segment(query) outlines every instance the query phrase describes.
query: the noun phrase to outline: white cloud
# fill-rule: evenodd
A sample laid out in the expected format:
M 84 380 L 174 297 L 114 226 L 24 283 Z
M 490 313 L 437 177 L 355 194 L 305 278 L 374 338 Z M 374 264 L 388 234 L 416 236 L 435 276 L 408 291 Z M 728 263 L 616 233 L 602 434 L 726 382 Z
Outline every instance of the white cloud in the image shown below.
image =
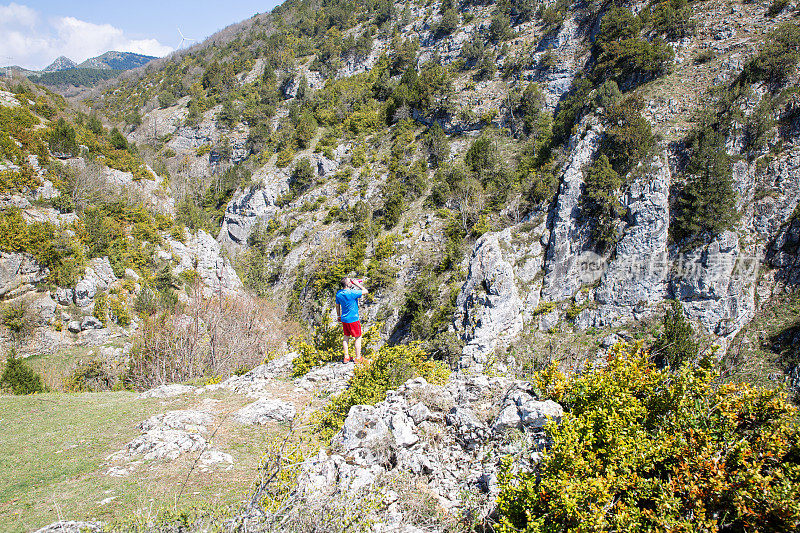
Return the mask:
M 39 13 L 26 6 L 13 3 L 7 5 L 0 5 L 0 34 L 4 35 L 0 43 L 0 65 L 13 64 L 32 69 L 42 69 L 59 56 L 64 55 L 77 63 L 111 50 L 137 53 L 156 56 L 163 56 L 172 51 L 171 47 L 163 45 L 154 39 L 132 39 L 126 36 L 122 30 L 109 24 L 95 24 L 72 17 L 61 17 L 44 20 Z

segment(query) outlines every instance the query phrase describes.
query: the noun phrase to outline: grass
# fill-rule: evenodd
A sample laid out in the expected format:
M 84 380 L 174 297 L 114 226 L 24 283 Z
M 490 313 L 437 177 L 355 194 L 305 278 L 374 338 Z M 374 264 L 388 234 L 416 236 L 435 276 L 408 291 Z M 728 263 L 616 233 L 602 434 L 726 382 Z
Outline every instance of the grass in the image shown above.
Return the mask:
M 0 395 L 0 531 L 31 531 L 60 519 L 143 522 L 165 511 L 178 511 L 194 504 L 226 507 L 242 502 L 251 488 L 261 456 L 272 436 L 285 432 L 285 427 L 278 424 L 262 427 L 241 426 L 225 414 L 253 401 L 226 391 L 220 391 L 204 396 L 219 400 L 214 409 L 216 422 L 221 426 L 211 442 L 214 448 L 231 454 L 235 460 L 229 471 L 215 465 L 206 471 L 192 467 L 200 452 L 186 454 L 173 461 L 148 461 L 137 465 L 132 475 L 125 477 L 109 477 L 105 473 L 111 465 L 106 458 L 141 433 L 135 425 L 152 415 L 175 409 L 197 408 L 201 400 L 192 394 L 165 400 L 151 399 L 139 400 L 134 392 L 116 392 L 63 394 L 54 393 L 17 397 Z M 207 438 L 215 428 L 209 426 Z M 140 456 L 124 461 L 141 460 Z M 186 485 L 178 499 L 184 480 Z

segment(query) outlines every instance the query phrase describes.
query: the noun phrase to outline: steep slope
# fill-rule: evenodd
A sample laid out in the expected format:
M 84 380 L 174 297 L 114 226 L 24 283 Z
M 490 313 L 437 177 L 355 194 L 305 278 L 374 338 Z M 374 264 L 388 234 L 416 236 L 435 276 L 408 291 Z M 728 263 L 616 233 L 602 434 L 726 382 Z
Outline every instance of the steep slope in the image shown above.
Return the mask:
M 797 183 L 790 178 L 795 164 L 791 90 L 796 78 L 792 10 L 766 14 L 768 5 L 698 2 L 666 19 L 667 3 L 639 3 L 627 8 L 572 7 L 556 3 L 534 11 L 517 3 L 419 6 L 411 1 L 388 8 L 378 3 L 352 17 L 343 2 L 325 8 L 330 18 L 314 28 L 296 24 L 317 5 L 298 1 L 225 30 L 212 40 L 123 82 L 95 104 L 104 110 L 140 123 L 128 136 L 161 149 L 179 195 L 195 194 L 192 204 L 202 203 L 203 190 L 191 192 L 181 181 L 233 165 L 250 169 L 254 185 L 229 184 L 225 195 L 214 199 L 212 226 L 221 223 L 219 240 L 239 250 L 250 288 L 284 297 L 294 293 L 307 313 L 318 307 L 330 273 L 339 269 L 390 273 L 367 316 L 388 321 L 387 336 L 431 339 L 446 333 L 448 320 L 432 311 L 457 299 L 444 287 L 463 283 L 469 259 L 453 250 L 470 246 L 483 231 L 508 229 L 499 236 L 526 233 L 531 225 L 542 246 L 523 274 L 509 273 L 521 295 L 508 313 L 522 317 L 527 328 L 541 303 L 550 306 L 548 328 L 565 317 L 578 328 L 609 327 L 654 316 L 665 299 L 679 298 L 688 314 L 725 346 L 756 313 L 754 266 L 764 261 L 763 249 L 789 219 L 797 202 Z M 481 284 L 468 280 L 459 302 L 457 328 L 463 341 L 524 328 L 489 325 L 479 307 Z M 719 179 L 735 204 L 699 187 L 696 176 L 711 142 L 726 147 L 730 157 L 720 163 Z M 382 262 L 370 259 L 375 243 L 391 236 L 397 252 Z M 791 33 L 780 50 L 766 48 L 778 27 Z M 722 202 L 727 212 L 684 207 L 694 193 L 702 206 Z M 412 300 L 418 290 L 428 290 L 422 310 Z M 605 182 L 598 162 L 603 156 L 610 165 Z M 478 242 L 473 263 L 489 252 Z M 706 92 L 716 83 L 725 87 L 722 95 Z M 705 112 L 725 115 L 717 120 L 702 117 Z M 313 175 L 301 177 L 307 159 Z M 480 322 L 485 333 L 469 333 Z M 717 136 L 706 141 L 706 126 Z M 695 209 L 696 220 L 683 214 Z

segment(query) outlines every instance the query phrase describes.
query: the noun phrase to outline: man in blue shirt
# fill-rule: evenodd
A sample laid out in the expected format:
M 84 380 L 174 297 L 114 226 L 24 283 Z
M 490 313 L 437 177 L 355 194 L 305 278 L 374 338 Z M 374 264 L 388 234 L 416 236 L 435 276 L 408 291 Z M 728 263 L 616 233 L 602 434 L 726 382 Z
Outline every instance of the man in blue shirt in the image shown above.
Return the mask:
M 362 281 L 344 277 L 341 281 L 342 288 L 336 294 L 336 307 L 339 320 L 342 323 L 344 335 L 343 345 L 344 357 L 344 362 L 346 363 L 351 361 L 348 350 L 348 342 L 351 337 L 355 339 L 355 350 L 356 354 L 355 361 L 358 363 L 362 362 L 361 353 L 361 341 L 362 333 L 359 318 L 358 299 L 369 292 L 364 287 Z

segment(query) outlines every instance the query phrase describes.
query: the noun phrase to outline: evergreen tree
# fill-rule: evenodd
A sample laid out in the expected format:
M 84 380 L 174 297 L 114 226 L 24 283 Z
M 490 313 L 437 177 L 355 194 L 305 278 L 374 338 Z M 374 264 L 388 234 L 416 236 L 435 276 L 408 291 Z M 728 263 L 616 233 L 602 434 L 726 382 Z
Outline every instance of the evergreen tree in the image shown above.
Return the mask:
M 624 210 L 617 197 L 623 180 L 613 168 L 607 156 L 603 154 L 591 166 L 585 181 L 585 190 L 582 199 L 587 218 L 593 220 L 592 237 L 600 248 L 604 249 L 617 241 L 616 221 Z

